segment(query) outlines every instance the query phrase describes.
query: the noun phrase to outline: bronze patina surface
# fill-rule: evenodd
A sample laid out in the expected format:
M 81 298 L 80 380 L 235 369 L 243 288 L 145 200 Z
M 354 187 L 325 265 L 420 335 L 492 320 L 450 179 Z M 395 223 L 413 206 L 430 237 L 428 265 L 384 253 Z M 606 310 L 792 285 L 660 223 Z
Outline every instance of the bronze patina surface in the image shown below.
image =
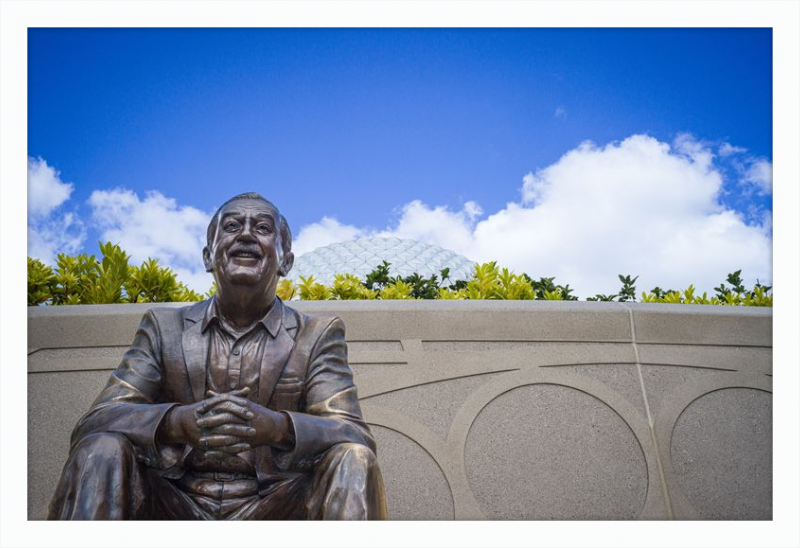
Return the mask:
M 277 280 L 292 268 L 291 235 L 287 222 L 273 204 L 254 192 L 233 197 L 218 210 L 210 222 L 202 260 L 217 282 L 217 294 L 210 299 L 184 308 L 153 308 L 145 314 L 133 342 L 107 384 L 72 433 L 70 453 L 50 505 L 49 519 L 387 519 L 383 481 L 375 455 L 375 441 L 364 421 L 348 361 L 344 325 L 338 317 L 308 316 L 287 307 L 276 295 Z

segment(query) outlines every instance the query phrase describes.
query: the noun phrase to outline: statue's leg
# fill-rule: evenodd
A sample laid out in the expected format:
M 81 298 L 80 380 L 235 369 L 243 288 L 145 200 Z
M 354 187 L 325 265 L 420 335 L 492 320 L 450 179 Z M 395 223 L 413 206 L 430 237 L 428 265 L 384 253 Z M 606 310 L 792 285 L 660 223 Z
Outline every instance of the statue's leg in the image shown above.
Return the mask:
M 88 436 L 80 441 L 73 449 L 62 472 L 61 478 L 50 504 L 48 520 L 91 520 L 134 519 L 145 501 L 143 466 L 137 462 L 132 444 L 122 434 L 102 433 Z
M 384 486 L 376 456 L 367 446 L 351 443 L 342 443 L 334 446 L 325 453 L 315 468 L 307 500 L 308 519 L 343 520 L 374 520 L 387 519 L 387 513 Z
M 266 491 L 259 494 L 257 484 L 250 495 L 241 492 L 241 499 L 237 496 L 235 482 L 229 483 L 230 487 L 224 491 L 230 494 L 231 498 L 224 500 L 221 508 L 222 514 L 222 519 L 233 520 L 307 520 L 305 504 L 306 496 L 310 482 L 310 475 L 302 473 L 288 474 L 282 479 L 275 481 Z

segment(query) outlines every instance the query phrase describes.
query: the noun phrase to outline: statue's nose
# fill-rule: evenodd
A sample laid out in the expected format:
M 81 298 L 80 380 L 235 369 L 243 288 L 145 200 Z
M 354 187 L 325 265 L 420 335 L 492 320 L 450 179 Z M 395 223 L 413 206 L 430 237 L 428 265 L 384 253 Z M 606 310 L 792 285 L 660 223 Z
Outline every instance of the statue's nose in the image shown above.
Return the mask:
M 237 238 L 239 241 L 250 242 L 255 242 L 256 239 L 253 233 L 253 227 L 247 224 L 239 234 Z

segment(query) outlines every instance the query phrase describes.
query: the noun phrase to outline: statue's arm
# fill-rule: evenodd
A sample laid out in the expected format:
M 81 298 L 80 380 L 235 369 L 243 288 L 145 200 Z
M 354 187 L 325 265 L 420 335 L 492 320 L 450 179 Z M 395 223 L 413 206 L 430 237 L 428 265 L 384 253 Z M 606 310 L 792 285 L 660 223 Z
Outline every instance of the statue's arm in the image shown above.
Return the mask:
M 326 327 L 317 341 L 311 354 L 305 390 L 305 405 L 302 412 L 287 412 L 294 431 L 295 444 L 293 450 L 277 455 L 279 463 L 288 468 L 301 468 L 313 462 L 316 457 L 334 445 L 345 442 L 357 443 L 375 450 L 375 442 L 363 419 L 353 378 L 347 359 L 344 322 L 336 317 Z
M 165 414 L 178 403 L 162 401 L 164 377 L 161 349 L 162 341 L 156 317 L 152 311 L 147 311 L 137 331 L 130 349 L 125 353 L 119 366 L 112 373 L 106 385 L 89 410 L 79 421 L 72 434 L 72 445 L 93 433 L 112 432 L 125 435 L 134 445 L 142 461 L 154 467 L 167 467 L 175 458 L 176 447 L 160 447 L 157 441 L 157 432 Z

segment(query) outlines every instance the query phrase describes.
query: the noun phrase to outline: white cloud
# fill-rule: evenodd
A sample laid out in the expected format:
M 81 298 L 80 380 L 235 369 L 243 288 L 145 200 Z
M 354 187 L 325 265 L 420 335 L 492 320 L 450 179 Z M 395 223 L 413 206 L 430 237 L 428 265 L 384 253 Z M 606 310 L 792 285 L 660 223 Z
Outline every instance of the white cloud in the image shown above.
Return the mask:
M 527 204 L 533 204 L 540 200 L 541 200 L 545 185 L 544 181 L 531 172 L 530 172 L 522 178 L 523 184 L 521 189 L 522 199 L 522 203 Z
M 719 147 L 718 152 L 720 156 L 724 157 L 747 152 L 746 148 L 735 146 L 727 142 L 723 142 Z
M 41 158 L 35 158 L 28 157 L 28 212 L 29 216 L 43 217 L 48 215 L 69 199 L 74 189 L 73 184 L 63 182 L 60 178 L 60 173 L 50 166 Z
M 772 193 L 773 168 L 770 161 L 762 159 L 754 160 L 745 170 L 741 180 L 743 183 L 753 185 L 761 195 Z
M 646 135 L 634 135 L 621 142 L 600 146 L 587 142 L 568 152 L 552 165 L 523 176 L 521 203 L 513 202 L 477 223 L 468 206 L 456 213 L 444 207 L 430 207 L 416 199 L 405 206 L 396 226 L 375 234 L 409 238 L 439 245 L 481 262 L 491 260 L 535 277 L 554 276 L 562 283 L 569 283 L 581 297 L 618 291 L 617 274 L 639 275 L 639 291 L 659 285 L 663 288 L 686 288 L 691 282 L 701 291 L 712 291 L 729 273 L 741 267 L 746 281 L 771 282 L 772 245 L 768 220 L 759 225 L 748 225 L 739 213 L 726 209 L 719 200 L 723 177 L 713 163 L 714 156 L 707 145 L 687 135 L 680 135 L 671 146 Z M 366 234 L 370 231 L 336 223 L 347 227 L 350 234 Z M 336 241 L 333 232 L 325 243 Z
M 369 231 L 364 230 L 351 225 L 346 225 L 342 224 L 334 218 L 325 216 L 321 221 L 304 226 L 293 241 L 292 248 L 293 253 L 297 257 L 307 252 L 333 243 L 349 241 L 368 235 Z
M 620 143 L 602 147 L 586 144 L 566 154 L 556 163 L 536 173 L 536 186 L 539 197 L 534 208 L 512 204 L 479 224 L 475 231 L 475 258 L 479 260 L 493 259 L 534 276 L 555 276 L 564 283 L 570 283 L 583 297 L 597 293 L 614 293 L 618 288 L 617 273 L 640 275 L 639 289 L 648 289 L 653 286 L 686 287 L 690 282 L 709 291 L 731 271 L 742 267 L 746 276 L 771 279 L 771 241 L 763 228 L 748 226 L 738 214 L 724 209 L 717 200 L 723 177 L 711 165 L 711 153 L 700 144 L 685 137 L 677 140 L 674 148 L 647 136 L 635 135 Z
M 79 252 L 86 238 L 86 230 L 82 222 L 73 213 L 67 213 L 50 218 L 34 220 L 29 219 L 27 230 L 28 242 L 28 249 L 27 253 L 29 257 L 36 258 L 47 264 L 55 265 L 56 257 L 58 253 L 74 254 Z
M 567 113 L 566 109 L 562 106 L 558 106 L 555 110 L 554 115 L 555 118 L 564 119 L 566 119 L 567 115 Z
M 100 231 L 102 240 L 118 244 L 130 255 L 132 264 L 138 264 L 150 257 L 158 259 L 160 265 L 171 267 L 178 275 L 178 279 L 197 291 L 205 292 L 212 285 L 213 277 L 205 272 L 202 261 L 202 250 L 206 242 L 206 229 L 212 215 L 188 206 L 179 207 L 175 200 L 155 191 L 148 191 L 142 199 L 129 189 L 95 190 L 87 201 L 92 209 L 92 219 Z
M 402 209 L 399 221 L 395 228 L 378 232 L 376 236 L 389 237 L 394 237 L 434 243 L 446 249 L 455 250 L 469 248 L 473 241 L 473 227 L 475 220 L 481 209 L 475 202 L 467 202 L 462 210 L 454 212 L 443 206 L 430 207 L 418 200 L 406 204 Z
M 470 220 L 474 220 L 483 214 L 483 211 L 479 204 L 473 201 L 469 201 L 464 204 L 463 211 Z
M 28 247 L 28 256 L 39 259 L 48 264 L 54 264 L 57 253 L 77 253 L 86 237 L 86 233 L 83 223 L 71 212 L 60 212 L 61 207 L 69 200 L 74 188 L 72 184 L 63 182 L 58 171 L 48 165 L 43 158 L 28 158 L 27 174 L 28 182 L 28 223 L 27 227 Z
M 690 133 L 682 133 L 677 136 L 673 142 L 674 149 L 677 153 L 682 154 L 690 159 L 694 163 L 707 169 L 711 166 L 714 156 L 707 144 L 697 140 Z

